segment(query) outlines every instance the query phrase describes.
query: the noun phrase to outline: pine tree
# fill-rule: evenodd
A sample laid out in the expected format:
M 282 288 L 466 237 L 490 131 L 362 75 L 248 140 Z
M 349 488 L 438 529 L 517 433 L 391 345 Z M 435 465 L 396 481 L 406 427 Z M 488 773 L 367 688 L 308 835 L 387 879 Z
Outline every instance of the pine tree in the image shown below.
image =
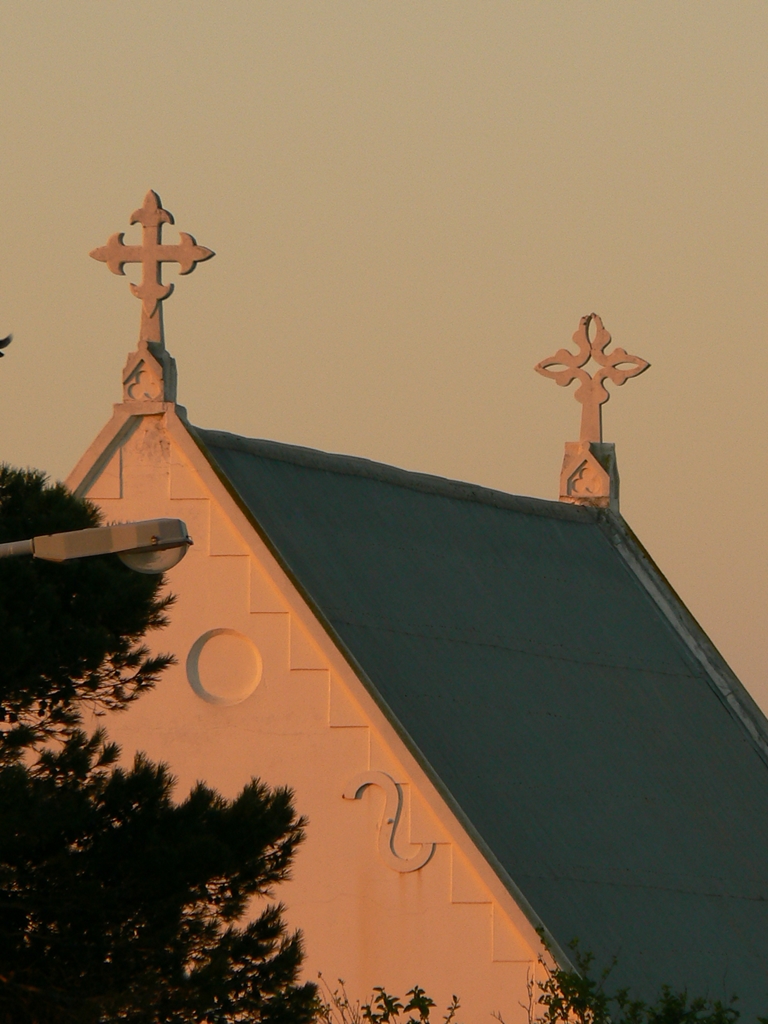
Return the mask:
M 0 559 L 0 636 L 3 642 L 0 672 L 0 722 L 10 726 L 0 734 L 0 764 L 13 759 L 21 750 L 64 735 L 82 721 L 83 711 L 122 710 L 155 683 L 171 660 L 169 656 L 151 657 L 142 639 L 146 631 L 166 625 L 166 612 L 173 599 L 161 596 L 163 578 L 132 572 L 116 558 L 91 558 L 58 564 L 23 558 Z M 63 485 L 47 486 L 44 474 L 0 466 L 0 543 L 37 535 L 98 526 L 101 517 L 95 506 L 74 497 Z
M 89 737 L 81 728 L 84 710 L 122 709 L 155 683 L 171 658 L 151 657 L 142 640 L 147 629 L 162 627 L 169 604 L 159 578 L 136 575 L 111 556 L 61 566 L 25 559 L 0 560 L 0 620 L 5 649 L 0 664 L 0 902 L 0 1022 L 18 1024 L 129 1022 L 136 1024 L 225 1024 L 248 1021 L 269 1024 L 306 1024 L 317 1009 L 315 986 L 297 982 L 303 952 L 299 934 L 287 934 L 282 905 L 267 902 L 277 884 L 286 878 L 306 823 L 295 814 L 289 789 L 270 789 L 255 779 L 231 802 L 200 784 L 182 802 L 174 802 L 169 769 L 138 755 L 129 769 L 118 766 L 119 751 L 102 730 Z M 41 474 L 1 468 L 0 473 L 0 541 L 98 524 L 98 512 L 60 487 L 49 487 Z

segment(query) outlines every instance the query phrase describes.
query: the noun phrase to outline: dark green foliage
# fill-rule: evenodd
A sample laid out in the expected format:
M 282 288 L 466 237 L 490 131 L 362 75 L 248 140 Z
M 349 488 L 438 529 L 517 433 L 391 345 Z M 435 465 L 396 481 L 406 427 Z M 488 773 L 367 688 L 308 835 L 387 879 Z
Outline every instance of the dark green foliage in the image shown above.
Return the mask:
M 152 658 L 141 640 L 145 631 L 162 625 L 169 600 L 159 596 L 163 578 L 134 574 L 112 556 L 59 565 L 23 558 L 0 560 L 0 619 L 4 642 L 0 673 L 0 952 L 0 1024 L 257 1024 L 309 1024 L 317 1010 L 315 985 L 296 984 L 302 956 L 300 936 L 287 934 L 281 905 L 255 904 L 286 878 L 305 823 L 295 815 L 289 790 L 271 789 L 254 780 L 231 802 L 201 784 L 180 804 L 171 800 L 172 779 L 166 767 L 138 756 L 129 770 L 117 766 L 119 751 L 101 731 L 90 737 L 78 728 L 84 710 L 120 710 L 155 683 L 170 657 Z M 98 512 L 60 487 L 48 487 L 42 474 L 0 468 L 0 542 L 98 524 Z M 243 919 L 255 910 L 260 912 L 250 924 Z
M 404 1000 L 387 992 L 385 988 L 379 986 L 375 987 L 368 1003 L 350 1002 L 344 983 L 340 978 L 337 989 L 331 991 L 320 974 L 325 997 L 319 999 L 318 1024 L 401 1024 L 401 1015 L 405 1018 L 402 1024 L 429 1024 L 431 1013 L 436 1004 L 421 987 L 416 986 L 407 992 Z M 442 1024 L 453 1024 L 460 1007 L 459 998 L 454 994 L 442 1018 Z
M 533 1024 L 735 1024 L 740 1014 L 731 1001 L 730 1005 L 702 997 L 690 997 L 687 992 L 676 992 L 665 985 L 655 1003 L 649 1003 L 631 997 L 629 989 L 621 989 L 611 994 L 606 987 L 615 961 L 595 976 L 593 954 L 580 952 L 578 941 L 570 943 L 575 969 L 552 967 L 542 960 L 546 978 L 535 986 L 529 982 L 529 1021 Z
M 171 800 L 172 781 L 166 769 L 138 756 L 129 772 L 112 766 L 118 751 L 99 734 L 90 738 L 75 732 L 59 752 L 45 751 L 32 771 L 17 763 L 0 772 L 0 1022 L 37 1021 L 211 1022 L 256 1021 L 285 1024 L 309 1021 L 314 1013 L 314 985 L 294 985 L 301 958 L 300 938 L 286 935 L 280 905 L 268 905 L 252 923 L 236 926 L 252 897 L 267 895 L 286 875 L 304 823 L 295 816 L 289 792 L 252 782 L 231 802 L 199 784 L 180 805 Z
M 401 1014 L 408 1015 L 405 1024 L 427 1024 L 430 1019 L 431 1010 L 437 1006 L 421 987 L 415 986 L 408 991 L 404 1003 L 397 997 L 391 995 L 381 987 L 374 987 L 374 994 L 369 1003 L 361 1006 L 362 1018 L 370 1024 L 397 1024 Z M 454 995 L 443 1017 L 444 1024 L 451 1024 L 460 1006 L 458 998 Z
M 20 748 L 57 735 L 77 723 L 85 706 L 97 711 L 122 708 L 154 684 L 171 659 L 151 656 L 141 641 L 145 631 L 163 626 L 170 598 L 159 596 L 163 578 L 134 573 L 113 556 L 55 564 L 26 557 L 0 559 L 0 634 L 4 648 L 0 673 L 0 722 L 13 727 L 0 732 L 0 764 L 15 756 Z M 100 524 L 97 508 L 78 499 L 61 485 L 48 486 L 43 473 L 0 467 L 0 542 L 24 539 L 41 534 L 88 528 Z

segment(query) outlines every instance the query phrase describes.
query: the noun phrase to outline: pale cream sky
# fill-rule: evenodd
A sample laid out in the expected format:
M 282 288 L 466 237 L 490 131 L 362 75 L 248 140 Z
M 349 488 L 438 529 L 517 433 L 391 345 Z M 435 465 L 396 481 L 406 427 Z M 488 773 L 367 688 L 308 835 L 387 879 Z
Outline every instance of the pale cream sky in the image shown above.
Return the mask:
M 617 443 L 624 515 L 763 708 L 768 708 L 765 389 L 768 376 L 768 159 L 768 4 L 761 2 L 526 2 L 411 0 L 113 2 L 70 0 L 65 4 L 15 2 L 0 6 L 0 334 L 13 330 L 16 339 L 0 366 L 2 459 L 65 476 L 120 400 L 120 370 L 138 331 L 139 305 L 122 280 L 87 255 L 127 223 L 149 186 L 157 190 L 178 224 L 218 255 L 179 283 L 166 308 L 167 345 L 179 363 L 180 397 L 195 424 L 349 453 L 527 494 L 556 498 L 563 442 L 578 438 L 579 409 L 571 393 L 532 373 L 534 363 L 569 342 L 581 314 L 600 312 L 616 344 L 651 361 L 652 369 L 620 390 L 605 409 L 605 436 Z

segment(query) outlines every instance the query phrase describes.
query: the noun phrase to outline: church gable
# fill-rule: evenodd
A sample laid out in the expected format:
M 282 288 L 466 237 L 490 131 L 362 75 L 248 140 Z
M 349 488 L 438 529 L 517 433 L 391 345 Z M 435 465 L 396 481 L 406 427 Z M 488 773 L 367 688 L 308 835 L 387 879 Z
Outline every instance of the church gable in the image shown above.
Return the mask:
M 520 1016 L 518 1002 L 541 945 L 533 927 L 350 666 L 201 449 L 176 406 L 169 402 L 147 414 L 125 403 L 67 482 L 100 506 L 107 520 L 122 521 L 160 515 L 183 519 L 195 543 L 168 581 L 177 598 L 169 628 L 156 638 L 159 649 L 172 650 L 178 660 L 155 691 L 109 723 L 110 732 L 129 755 L 136 748 L 170 764 L 182 793 L 200 778 L 231 795 L 253 775 L 294 788 L 298 810 L 309 818 L 308 837 L 297 858 L 293 879 L 282 892 L 291 922 L 305 932 L 308 977 L 320 969 L 329 980 L 344 976 L 349 990 L 364 995 L 377 983 L 402 991 L 418 983 L 447 1000 L 455 990 L 481 1015 L 502 1007 L 509 1021 Z
M 125 261 L 142 264 L 140 338 L 123 372 L 123 403 L 70 478 L 70 486 L 100 504 L 107 519 L 183 518 L 196 544 L 169 579 L 178 600 L 158 645 L 178 658 L 157 689 L 108 725 L 128 756 L 137 748 L 171 765 L 182 793 L 200 778 L 231 796 L 252 776 L 291 786 L 310 825 L 290 883 L 279 893 L 306 939 L 308 976 L 344 977 L 353 999 L 379 984 L 401 993 L 418 983 L 442 1002 L 457 992 L 468 1020 L 500 1011 L 508 1023 L 524 1019 L 527 989 L 541 946 L 535 927 L 541 925 L 560 964 L 573 937 L 605 963 L 620 955 L 613 981 L 652 999 L 663 983 L 725 1000 L 738 991 L 745 1016 L 765 1011 L 768 887 L 768 724 L 618 515 L 618 475 L 613 446 L 602 440 L 603 380 L 620 383 L 646 369 L 645 361 L 616 348 L 595 314 L 583 318 L 574 339 L 579 353 L 561 349 L 536 368 L 564 386 L 578 379 L 583 413 L 580 442 L 567 443 L 559 503 L 523 498 L 349 458 L 192 428 L 176 401 L 176 371 L 163 339 L 161 263 L 176 260 L 186 273 L 213 254 L 185 234 L 180 245 L 160 245 L 162 225 L 173 221 L 152 192 L 131 220 L 142 225 L 142 246 L 124 246 L 120 234 L 91 254 L 119 274 Z

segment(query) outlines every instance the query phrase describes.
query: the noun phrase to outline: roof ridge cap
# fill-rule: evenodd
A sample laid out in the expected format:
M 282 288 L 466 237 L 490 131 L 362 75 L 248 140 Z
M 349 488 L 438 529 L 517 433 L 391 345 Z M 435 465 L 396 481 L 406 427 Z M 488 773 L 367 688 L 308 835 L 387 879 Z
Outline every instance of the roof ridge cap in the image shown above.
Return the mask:
M 410 489 L 546 517 L 593 523 L 597 521 L 597 510 L 590 507 L 533 497 L 517 495 L 476 484 L 404 469 L 358 456 L 329 453 L 317 449 L 270 440 L 249 438 L 229 432 L 192 427 L 205 446 L 217 446 L 323 471 L 368 478 Z

